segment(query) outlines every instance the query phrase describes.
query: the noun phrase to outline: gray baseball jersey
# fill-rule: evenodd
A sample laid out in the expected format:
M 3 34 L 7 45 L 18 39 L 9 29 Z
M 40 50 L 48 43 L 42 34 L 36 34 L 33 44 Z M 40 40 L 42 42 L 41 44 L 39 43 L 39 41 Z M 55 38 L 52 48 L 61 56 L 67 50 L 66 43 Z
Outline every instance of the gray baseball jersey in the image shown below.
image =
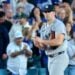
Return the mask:
M 40 32 L 41 38 L 46 40 L 50 40 L 50 35 L 52 31 L 55 32 L 55 38 L 56 36 L 56 35 L 61 34 L 63 34 L 65 36 L 63 41 L 62 45 L 55 49 L 56 50 L 50 48 L 52 47 L 49 46 L 47 47 L 46 54 L 48 55 L 55 54 L 59 52 L 67 50 L 67 38 L 66 27 L 65 26 L 60 20 L 56 19 L 55 20 L 52 24 L 50 24 L 46 23 L 42 25 Z

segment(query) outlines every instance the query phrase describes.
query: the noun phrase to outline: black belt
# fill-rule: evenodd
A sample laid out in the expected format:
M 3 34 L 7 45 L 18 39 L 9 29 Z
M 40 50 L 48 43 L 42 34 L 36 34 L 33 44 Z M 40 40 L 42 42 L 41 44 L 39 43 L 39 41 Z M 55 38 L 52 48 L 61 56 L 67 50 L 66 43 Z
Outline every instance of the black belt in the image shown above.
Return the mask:
M 63 52 L 59 52 L 56 54 L 49 55 L 47 56 L 52 58 L 58 55 L 60 55 L 64 53 L 66 51 L 61 51 Z
M 75 67 L 75 65 L 67 65 L 70 66 Z

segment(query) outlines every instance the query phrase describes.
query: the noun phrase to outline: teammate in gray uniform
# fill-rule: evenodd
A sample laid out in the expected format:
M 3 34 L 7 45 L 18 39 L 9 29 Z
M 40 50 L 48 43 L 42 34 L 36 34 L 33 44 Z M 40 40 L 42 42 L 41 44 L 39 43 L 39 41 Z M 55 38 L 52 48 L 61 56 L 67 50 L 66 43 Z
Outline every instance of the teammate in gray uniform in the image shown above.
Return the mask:
M 59 20 L 55 18 L 55 15 L 54 8 L 51 4 L 50 6 L 46 6 L 45 8 L 46 16 L 47 20 L 48 20 L 46 24 L 43 24 L 40 31 L 41 37 L 41 38 L 36 36 L 34 40 L 35 47 L 36 46 L 39 48 L 44 48 L 44 51 L 45 49 L 47 56 L 48 54 L 48 67 L 49 75 L 64 75 L 64 71 L 68 65 L 69 61 L 69 59 L 67 53 L 67 42 L 66 35 L 67 37 L 65 25 Z

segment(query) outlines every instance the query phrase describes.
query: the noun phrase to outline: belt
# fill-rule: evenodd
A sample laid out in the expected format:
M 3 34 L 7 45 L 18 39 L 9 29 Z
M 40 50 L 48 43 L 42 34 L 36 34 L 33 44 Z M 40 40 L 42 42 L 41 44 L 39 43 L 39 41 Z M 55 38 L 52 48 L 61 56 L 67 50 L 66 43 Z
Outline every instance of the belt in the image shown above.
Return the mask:
M 64 53 L 66 51 L 61 51 L 63 52 L 59 52 L 55 54 L 49 55 L 47 56 L 52 58 L 58 55 L 60 55 Z
M 70 66 L 75 67 L 75 65 L 67 65 Z

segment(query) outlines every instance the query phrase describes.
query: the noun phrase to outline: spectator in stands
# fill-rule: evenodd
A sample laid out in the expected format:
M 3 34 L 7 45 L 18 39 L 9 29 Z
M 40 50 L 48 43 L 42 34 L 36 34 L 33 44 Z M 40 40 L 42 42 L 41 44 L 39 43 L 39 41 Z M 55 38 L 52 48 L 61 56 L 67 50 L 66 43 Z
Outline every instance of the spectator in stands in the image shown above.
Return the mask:
M 75 24 L 72 28 L 71 33 L 71 39 L 68 44 L 68 50 L 69 60 L 69 64 L 65 72 L 65 75 L 74 75 L 75 73 Z
M 14 34 L 16 31 L 17 30 L 21 32 L 22 32 L 22 30 L 26 27 L 32 28 L 31 27 L 28 22 L 27 19 L 28 18 L 27 15 L 24 14 L 22 15 L 15 17 L 19 19 L 19 22 L 17 24 L 13 24 L 13 25 L 9 33 L 10 40 L 11 42 L 14 38 Z
M 39 31 L 41 27 L 42 23 L 46 21 L 42 12 L 39 7 L 35 7 L 35 9 L 34 7 L 31 13 L 29 18 L 30 18 L 32 22 L 31 25 L 33 25 L 32 28 L 31 32 L 33 33 L 32 36 L 32 37 L 36 37 L 34 35 L 35 32 L 35 35 L 40 36 Z
M 5 12 L 1 11 L 0 12 L 0 69 L 7 67 L 6 66 L 6 58 L 7 60 L 6 48 L 9 42 L 8 30 L 7 29 L 4 24 L 5 22 Z
M 5 18 L 4 26 L 7 28 L 8 32 L 9 32 L 12 26 L 12 23 Z
M 16 12 L 14 18 L 15 23 L 17 23 L 19 19 L 19 18 L 16 17 L 23 16 L 24 14 L 24 5 L 21 3 L 19 3 L 16 8 Z
M 71 30 L 71 28 L 73 24 L 73 14 L 71 8 L 68 6 L 64 7 L 60 7 L 59 13 L 59 17 L 64 23 L 65 24 L 68 36 L 68 39 L 70 39 L 70 35 L 69 34 Z
M 32 44 L 31 33 L 29 27 L 27 27 L 23 29 L 25 30 L 21 31 L 23 32 L 24 40 L 23 41 L 27 43 L 30 47 L 31 49 L 33 45 L 32 46 L 33 42 Z
M 42 23 L 43 21 L 44 23 L 44 16 L 42 12 L 39 7 L 34 7 L 30 15 L 29 19 L 30 23 L 32 26 L 32 28 L 30 32 L 31 34 L 31 39 L 33 40 L 36 35 L 39 36 L 40 36 L 39 31 L 41 27 Z M 34 46 L 34 43 L 32 48 L 33 52 L 33 59 L 37 61 L 34 61 L 35 64 L 32 65 L 37 66 L 37 68 L 39 68 L 41 64 L 40 61 L 40 56 L 39 49 L 38 48 Z
M 11 12 L 11 14 L 6 13 L 8 12 L 6 11 L 12 11 L 11 6 L 8 2 L 7 4 L 7 1 L 4 1 L 2 8 L 2 10 L 0 10 L 5 12 L 5 20 L 4 25 L 7 29 L 9 33 L 10 30 L 12 25 L 11 19 L 12 21 L 13 16 Z M 9 15 L 10 19 L 9 20 L 7 14 Z
M 64 8 L 59 8 L 58 17 L 60 20 L 64 22 L 64 20 L 66 16 L 66 12 Z
M 43 13 L 39 7 L 34 7 L 31 13 L 29 19 L 30 17 L 31 22 L 31 25 L 34 25 L 36 22 L 40 24 L 41 22 L 45 22 L 46 20 Z
M 23 43 L 22 41 L 23 37 L 21 32 L 17 31 L 15 33 L 14 40 L 10 43 L 9 44 L 7 48 L 7 53 L 8 57 L 7 68 L 10 73 L 9 75 L 26 75 L 27 71 L 27 63 L 28 57 L 32 56 L 32 52 L 28 44 L 27 43 Z
M 13 11 L 11 10 L 7 10 L 6 13 L 6 20 L 10 21 L 12 24 L 14 20 L 13 19 Z
M 18 0 L 10 0 L 10 3 L 13 11 L 13 15 L 17 14 L 16 13 L 17 1 Z
M 5 11 L 4 12 L 3 8 L 2 6 L 0 11 L 5 13 L 4 25 L 3 23 L 3 25 L 7 28 L 8 32 L 10 31 L 12 24 L 13 23 L 9 20 L 7 18 Z M 9 13 L 9 15 L 10 15 L 10 14 Z
M 29 16 L 31 12 L 34 7 L 34 5 L 30 3 L 27 2 L 27 0 L 18 0 L 18 3 L 16 4 L 22 3 L 24 6 L 24 11 L 27 16 Z
M 73 0 L 63 0 L 63 2 L 66 2 L 70 4 L 70 6 Z
M 39 7 L 35 7 L 35 9 L 34 7 L 31 13 L 30 18 L 32 18 L 33 23 L 32 26 L 33 24 L 32 29 L 32 38 L 33 40 L 35 36 L 39 36 L 40 38 L 40 31 L 42 24 L 47 22 L 42 11 L 41 11 Z M 37 59 L 39 54 L 40 56 L 40 57 L 38 61 L 38 63 L 40 63 L 41 67 L 43 68 L 47 68 L 47 57 L 44 51 L 39 51 L 39 49 L 38 48 L 34 46 L 34 43 L 33 45 L 33 49 L 32 47 L 33 53 L 34 56 L 35 54 Z M 38 51 L 37 52 L 37 50 L 38 50 Z M 37 66 L 37 68 L 38 68 L 38 67 Z M 39 62 L 39 61 L 40 61 L 40 62 Z
M 62 2 L 60 5 L 60 7 L 69 7 L 67 6 L 71 7 L 70 6 L 67 2 Z
M 54 6 L 55 13 L 57 18 L 58 18 L 59 10 L 60 8 L 59 3 L 55 3 Z
M 2 3 L 4 11 L 6 12 L 8 10 L 12 10 L 12 8 L 9 2 L 5 1 L 2 2 Z

